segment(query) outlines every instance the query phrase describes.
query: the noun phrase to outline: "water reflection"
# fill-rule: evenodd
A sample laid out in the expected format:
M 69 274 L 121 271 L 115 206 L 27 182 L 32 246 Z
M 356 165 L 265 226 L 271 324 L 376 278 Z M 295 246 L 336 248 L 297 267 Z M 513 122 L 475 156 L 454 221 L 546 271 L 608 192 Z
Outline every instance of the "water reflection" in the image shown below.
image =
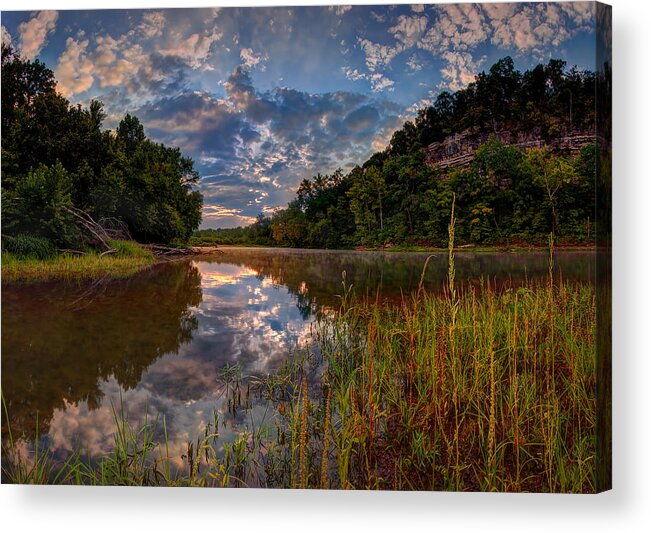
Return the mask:
M 228 410 L 221 375 L 224 365 L 238 364 L 245 376 L 270 372 L 277 368 L 295 346 L 309 341 L 310 325 L 316 315 L 338 304 L 337 294 L 341 293 L 341 274 L 344 270 L 356 293 L 392 299 L 417 287 L 426 255 L 231 249 L 225 253 L 195 261 L 164 264 L 126 280 L 98 283 L 50 283 L 3 286 L 2 329 L 2 385 L 14 437 L 33 438 L 38 428 L 61 458 L 79 445 L 92 456 L 110 451 L 113 444 L 113 407 L 122 404 L 132 422 L 141 423 L 147 410 L 150 417 L 164 415 L 171 440 L 170 452 L 180 456 L 188 442 L 200 435 L 214 412 L 231 423 L 220 430 L 227 441 L 245 421 L 269 416 L 266 405 L 254 401 L 249 412 Z M 457 259 L 458 280 L 476 280 L 483 276 L 516 284 L 547 276 L 547 255 L 464 254 Z M 591 282 L 594 254 L 559 254 L 555 263 L 565 278 Z M 447 270 L 445 254 L 431 260 L 424 284 L 430 290 L 439 290 L 444 283 Z
M 198 324 L 191 307 L 201 302 L 200 276 L 197 267 L 163 266 L 127 280 L 88 284 L 54 283 L 2 286 L 2 388 L 11 418 L 14 434 L 35 433 L 35 416 L 38 412 L 39 433 L 47 432 L 54 409 L 65 409 L 66 405 L 85 402 L 91 410 L 103 404 L 105 394 L 101 384 L 112 376 L 125 389 L 135 388 L 141 381 L 143 372 L 162 354 L 177 352 L 183 344 L 190 342 Z

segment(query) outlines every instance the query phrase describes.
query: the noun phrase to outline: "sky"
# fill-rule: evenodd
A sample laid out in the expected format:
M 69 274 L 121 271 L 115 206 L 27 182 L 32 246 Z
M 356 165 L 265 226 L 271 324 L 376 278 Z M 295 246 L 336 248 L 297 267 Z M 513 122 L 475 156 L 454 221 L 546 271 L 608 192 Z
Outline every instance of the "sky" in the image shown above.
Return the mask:
M 548 3 L 389 5 L 119 10 L 2 11 L 2 41 L 11 40 L 27 59 L 39 59 L 55 72 L 59 91 L 73 103 L 88 104 L 93 98 L 103 101 L 108 116 L 104 127 L 114 129 L 126 113 L 136 114 L 151 139 L 179 148 L 194 160 L 201 177 L 199 187 L 204 196 L 202 229 L 248 225 L 260 213 L 267 215 L 287 205 L 302 179 L 341 168 L 347 171 L 387 145 L 393 132 L 442 92 L 460 90 L 499 59 L 509 55 L 521 71 L 553 58 L 565 59 L 570 67 L 594 70 L 595 56 L 594 5 L 590 2 Z

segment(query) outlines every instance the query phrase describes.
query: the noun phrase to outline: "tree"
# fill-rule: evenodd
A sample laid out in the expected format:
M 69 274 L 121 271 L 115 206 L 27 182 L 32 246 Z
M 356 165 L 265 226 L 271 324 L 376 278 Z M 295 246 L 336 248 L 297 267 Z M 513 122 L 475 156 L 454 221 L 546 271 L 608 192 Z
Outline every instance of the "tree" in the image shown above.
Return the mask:
M 3 135 L 13 119 L 16 112 L 28 108 L 39 95 L 53 94 L 55 90 L 55 82 L 53 72 L 39 61 L 23 61 L 14 49 L 11 44 L 1 43 L 1 76 L 2 82 L 1 95 L 2 125 Z
M 142 125 L 136 117 L 127 114 L 118 126 L 116 136 L 101 128 L 106 115 L 101 102 L 93 100 L 88 107 L 72 105 L 56 91 L 53 73 L 40 62 L 24 60 L 10 46 L 2 45 L 2 163 L 3 233 L 26 231 L 45 236 L 59 243 L 69 242 L 75 235 L 69 230 L 65 206 L 78 208 L 97 218 L 114 217 L 126 222 L 132 235 L 141 241 L 165 243 L 185 241 L 198 226 L 201 219 L 202 196 L 195 188 L 199 178 L 191 159 L 184 156 L 178 148 L 171 148 L 147 139 Z
M 51 167 L 42 166 L 31 172 L 17 184 L 14 192 L 8 192 L 3 195 L 3 207 L 6 211 L 3 215 L 3 232 L 18 234 L 25 233 L 45 237 L 61 247 L 65 247 L 76 241 L 79 236 L 73 217 L 67 209 L 72 207 L 71 188 L 72 183 L 70 177 L 61 164 L 57 164 Z
M 137 118 L 127 113 L 118 126 L 117 131 L 117 139 L 123 143 L 125 154 L 129 157 L 133 157 L 138 147 L 145 139 L 144 128 Z
M 574 168 L 571 163 L 567 158 L 560 156 L 554 157 L 548 148 L 535 149 L 528 149 L 525 154 L 525 159 L 532 173 L 532 179 L 543 187 L 552 213 L 552 230 L 559 235 L 560 228 L 557 210 L 557 198 L 559 190 L 564 184 L 569 184 L 575 179 L 576 175 Z

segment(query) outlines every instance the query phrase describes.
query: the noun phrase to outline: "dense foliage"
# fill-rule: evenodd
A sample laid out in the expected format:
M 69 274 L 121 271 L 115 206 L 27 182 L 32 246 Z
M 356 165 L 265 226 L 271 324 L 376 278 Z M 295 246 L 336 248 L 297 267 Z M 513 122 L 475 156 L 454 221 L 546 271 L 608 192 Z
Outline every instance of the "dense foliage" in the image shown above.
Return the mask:
M 461 244 L 545 243 L 549 232 L 555 232 L 560 242 L 584 243 L 594 239 L 595 169 L 596 146 L 588 146 L 577 156 L 555 153 L 546 148 L 523 150 L 502 144 L 497 138 L 489 138 L 479 149 L 471 166 L 446 171 L 425 164 L 425 147 L 455 133 L 488 134 L 502 131 L 525 132 L 544 140 L 552 140 L 571 130 L 594 131 L 594 105 L 595 77 L 593 73 L 567 69 L 564 61 L 552 60 L 523 73 L 515 70 L 511 57 L 499 61 L 466 88 L 453 94 L 442 92 L 432 106 L 420 110 L 416 118 L 394 133 L 389 146 L 346 174 L 340 170 L 303 181 L 287 208 L 269 217 L 259 217 L 251 227 L 228 230 L 212 230 L 195 233 L 196 242 L 231 244 L 272 244 L 297 247 L 336 248 L 369 245 L 403 244 L 444 246 L 447 239 L 447 225 L 452 196 L 456 195 L 458 212 L 457 241 Z
M 101 128 L 106 115 L 100 102 L 92 101 L 88 107 L 73 105 L 57 92 L 53 73 L 42 62 L 24 60 L 10 46 L 2 44 L 2 236 L 31 235 L 47 239 L 59 247 L 77 246 L 81 237 L 69 208 L 74 207 L 83 210 L 96 220 L 113 218 L 126 223 L 131 234 L 137 241 L 165 243 L 185 241 L 200 224 L 202 199 L 201 194 L 193 188 L 199 179 L 191 160 L 183 156 L 178 148 L 170 148 L 147 139 L 138 119 L 127 114 L 114 132 Z

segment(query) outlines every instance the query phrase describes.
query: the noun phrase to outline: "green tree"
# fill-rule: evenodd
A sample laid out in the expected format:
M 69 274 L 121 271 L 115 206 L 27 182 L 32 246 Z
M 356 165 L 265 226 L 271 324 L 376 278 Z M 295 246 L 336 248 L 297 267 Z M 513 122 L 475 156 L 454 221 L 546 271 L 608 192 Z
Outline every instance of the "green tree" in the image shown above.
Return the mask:
M 571 163 L 566 157 L 558 156 L 554 157 L 548 148 L 535 149 L 528 149 L 525 153 L 525 159 L 530 168 L 534 182 L 539 184 L 545 191 L 547 201 L 550 207 L 552 215 L 552 228 L 555 233 L 559 234 L 560 227 L 557 207 L 558 193 L 562 186 L 570 183 L 575 179 L 576 175 L 574 168 Z
M 45 237 L 59 246 L 65 247 L 77 241 L 79 235 L 73 217 L 67 209 L 73 207 L 71 194 L 72 180 L 61 164 L 57 164 L 51 167 L 41 166 L 35 170 L 28 173 L 26 177 L 18 182 L 14 190 L 3 195 L 3 207 L 6 211 L 3 215 L 3 222 L 7 219 L 7 226 L 3 227 L 3 232 L 18 234 L 30 234 Z

